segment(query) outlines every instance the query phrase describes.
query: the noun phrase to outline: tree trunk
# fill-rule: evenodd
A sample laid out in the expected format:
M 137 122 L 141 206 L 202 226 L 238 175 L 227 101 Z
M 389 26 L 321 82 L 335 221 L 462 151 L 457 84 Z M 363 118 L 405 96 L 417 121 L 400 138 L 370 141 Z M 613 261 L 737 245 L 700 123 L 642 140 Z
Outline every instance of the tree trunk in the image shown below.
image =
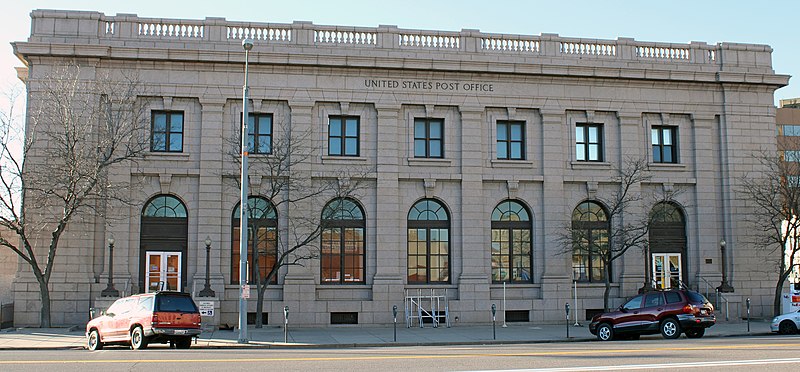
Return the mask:
M 610 282 L 609 264 L 605 262 L 604 275 L 604 282 L 605 286 L 604 295 L 604 311 L 607 312 L 610 310 L 609 305 L 609 300 L 611 287 Z
M 783 287 L 786 280 L 791 272 L 791 270 L 787 270 L 782 272 L 776 284 L 774 295 L 773 304 L 773 316 L 779 316 L 782 312 L 782 297 Z
M 49 291 L 48 284 L 43 276 L 37 276 L 37 280 L 39 284 L 40 296 L 41 301 L 40 320 L 40 328 L 51 328 L 51 306 L 50 295 Z
M 257 278 L 257 298 L 256 311 L 255 328 L 259 329 L 263 327 L 262 321 L 263 307 L 263 301 L 266 285 L 262 284 L 261 280 Z

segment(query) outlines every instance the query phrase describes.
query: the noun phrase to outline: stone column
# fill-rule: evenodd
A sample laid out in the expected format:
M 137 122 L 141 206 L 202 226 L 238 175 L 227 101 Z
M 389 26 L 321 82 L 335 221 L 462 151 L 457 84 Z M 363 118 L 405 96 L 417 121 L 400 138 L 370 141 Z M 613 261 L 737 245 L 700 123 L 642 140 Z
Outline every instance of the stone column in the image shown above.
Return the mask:
M 696 281 L 700 288 L 704 288 L 707 280 L 711 290 L 719 284 L 721 276 L 720 266 L 721 262 L 719 242 L 722 237 L 720 215 L 717 209 L 719 195 L 719 187 L 717 183 L 718 171 L 714 162 L 708 160 L 718 157 L 714 149 L 713 132 L 718 120 L 713 113 L 693 113 L 692 118 L 691 138 L 704 138 L 710 140 L 694 142 L 694 152 L 686 154 L 688 162 L 693 166 L 696 183 L 694 194 L 693 207 L 687 209 L 687 255 L 687 261 L 690 267 L 697 264 L 695 271 Z M 706 258 L 712 262 L 706 264 Z
M 630 112 L 619 112 L 617 116 L 619 128 L 619 141 L 622 153 L 618 167 L 625 169 L 628 165 L 628 161 L 648 157 L 647 136 L 642 132 L 648 129 L 643 127 L 642 113 Z M 637 248 L 631 248 L 619 259 L 612 263 L 612 274 L 619 275 L 620 297 L 626 297 L 637 292 L 644 284 L 646 265 L 643 251 Z M 652 205 L 631 205 L 632 210 L 627 211 L 621 218 L 646 218 Z M 631 191 L 634 195 L 642 192 L 641 184 L 632 185 Z M 641 144 L 637 146 L 624 145 L 626 144 Z M 646 210 L 635 210 L 643 207 Z M 646 198 L 642 200 L 647 202 Z M 613 144 L 605 144 L 609 146 Z

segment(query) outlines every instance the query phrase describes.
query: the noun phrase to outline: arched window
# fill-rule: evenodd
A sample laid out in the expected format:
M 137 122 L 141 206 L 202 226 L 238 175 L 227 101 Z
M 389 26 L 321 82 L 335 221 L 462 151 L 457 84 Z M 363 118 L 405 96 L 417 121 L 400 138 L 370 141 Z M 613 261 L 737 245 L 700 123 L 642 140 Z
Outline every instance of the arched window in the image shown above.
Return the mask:
M 450 256 L 449 247 L 449 215 L 445 207 L 437 201 L 432 199 L 425 199 L 416 203 L 409 212 L 407 221 L 408 227 L 408 264 L 407 279 L 408 283 L 448 283 L 450 279 L 449 260 Z
M 263 280 L 275 266 L 277 259 L 277 215 L 273 204 L 264 198 L 250 196 L 248 200 L 248 243 L 247 247 L 248 283 L 255 283 L 256 279 Z M 239 284 L 240 253 L 240 204 L 237 204 L 232 216 L 231 279 L 231 284 Z M 277 275 L 272 277 L 270 284 L 277 284 Z
M 163 194 L 151 198 L 142 209 L 141 215 L 140 248 L 139 258 L 140 270 L 139 284 L 145 293 L 161 290 L 183 291 L 186 280 L 186 269 L 188 250 L 188 225 L 187 210 L 184 204 L 175 196 Z
M 365 264 L 365 246 L 364 242 L 365 230 L 364 212 L 355 200 L 344 198 L 337 198 L 328 203 L 323 210 L 321 220 L 323 228 L 321 238 L 321 282 L 327 284 L 356 284 L 365 282 L 364 268 Z
M 580 204 L 573 210 L 572 217 L 573 249 L 573 278 L 579 281 L 590 282 L 603 282 L 606 268 L 601 256 L 608 253 L 609 245 L 609 224 L 606 212 L 600 204 L 591 201 L 587 201 Z
M 511 200 L 507 200 L 500 203 L 493 211 L 491 217 L 491 248 L 492 282 L 507 282 L 530 283 L 532 279 L 531 272 L 532 263 L 531 248 L 531 230 L 529 212 L 521 203 Z

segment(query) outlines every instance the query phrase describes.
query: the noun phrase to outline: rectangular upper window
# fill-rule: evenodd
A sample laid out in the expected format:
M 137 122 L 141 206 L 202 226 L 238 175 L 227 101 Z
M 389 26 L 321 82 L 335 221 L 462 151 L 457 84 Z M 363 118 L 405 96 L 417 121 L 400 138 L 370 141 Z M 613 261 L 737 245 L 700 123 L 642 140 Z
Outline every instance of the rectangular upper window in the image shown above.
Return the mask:
M 525 160 L 525 122 L 521 121 L 497 121 L 497 144 L 496 149 L 497 155 L 497 159 L 516 160 Z
M 328 130 L 328 155 L 337 156 L 359 156 L 360 126 L 359 124 L 360 118 L 356 116 L 330 116 Z
M 249 114 L 248 129 L 248 151 L 253 154 L 272 154 L 272 114 Z
M 156 152 L 183 152 L 183 144 L 184 116 L 183 112 L 177 111 L 152 111 L 151 141 L 151 151 Z
M 415 118 L 414 123 L 414 157 L 419 158 L 443 158 L 444 137 L 443 132 L 444 128 L 443 119 L 419 118 Z
M 603 155 L 603 124 L 594 124 L 580 123 L 576 125 L 576 161 L 601 162 L 604 160 Z
M 653 126 L 651 129 L 652 154 L 654 163 L 678 163 L 677 127 L 671 126 Z
M 782 126 L 781 127 L 782 131 L 783 132 L 778 134 L 780 135 L 787 136 L 800 136 L 800 125 L 784 125 Z
M 800 151 L 796 150 L 785 150 L 787 151 L 783 151 L 783 160 L 786 162 L 800 162 Z

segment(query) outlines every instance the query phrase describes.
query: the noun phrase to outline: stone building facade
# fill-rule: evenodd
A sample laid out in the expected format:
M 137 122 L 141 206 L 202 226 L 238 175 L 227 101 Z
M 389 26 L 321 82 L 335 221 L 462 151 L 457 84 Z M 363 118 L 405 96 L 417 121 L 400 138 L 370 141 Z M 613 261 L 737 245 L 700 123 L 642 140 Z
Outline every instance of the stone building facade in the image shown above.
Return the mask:
M 307 202 L 303 208 L 280 208 L 261 217 L 266 226 L 285 226 L 294 215 L 320 215 L 325 207 L 346 205 L 351 213 L 339 219 L 343 230 L 320 237 L 322 258 L 281 270 L 264 303 L 270 324 L 281 324 L 283 306 L 289 306 L 294 324 L 321 325 L 334 323 L 385 324 L 391 322 L 393 305 L 400 307 L 400 320 L 408 297 L 425 292 L 445 302 L 450 320 L 466 323 L 489 322 L 492 303 L 510 319 L 552 323 L 563 318 L 564 302 L 571 302 L 580 319 L 603 307 L 603 283 L 597 279 L 604 269 L 591 254 L 566 253 L 557 236 L 577 217 L 602 222 L 607 210 L 600 197 L 614 192 L 613 173 L 630 158 L 645 158 L 653 178 L 634 187 L 645 195 L 675 195 L 668 204 L 647 206 L 671 213 L 646 259 L 640 251 L 630 251 L 611 266 L 613 303 L 619 303 L 643 286 L 648 266 L 656 285 L 669 286 L 680 281 L 705 293 L 721 283 L 721 240 L 726 241 L 728 280 L 736 291 L 726 296 L 734 310 L 749 296 L 756 315 L 769 314 L 774 277 L 764 256 L 744 245 L 746 205 L 737 193 L 737 180 L 756 167 L 750 151 L 775 145 L 773 91 L 788 83 L 788 77 L 773 72 L 770 47 L 763 45 L 694 42 L 686 44 L 567 38 L 552 34 L 533 36 L 401 29 L 393 25 L 368 28 L 317 25 L 306 22 L 279 24 L 229 21 L 218 17 L 195 20 L 141 18 L 127 13 L 110 16 L 95 12 L 34 10 L 30 39 L 14 43 L 14 51 L 26 65 L 28 89 L 52 66 L 72 59 L 89 72 L 135 70 L 148 88 L 153 124 L 151 152 L 134 166 L 116 168 L 114 176 L 142 182 L 132 196 L 137 206 L 121 210 L 125 223 L 86 218 L 71 225 L 64 240 L 54 287 L 54 324 L 85 322 L 87 307 L 98 306 L 107 275 L 107 237 L 115 236 L 114 281 L 123 294 L 148 291 L 162 283 L 197 295 L 203 287 L 206 264 L 205 237 L 212 242 L 209 271 L 215 297 L 195 299 L 214 303 L 216 324 L 236 324 L 239 291 L 235 211 L 238 205 L 238 165 L 226 156 L 240 124 L 244 72 L 243 38 L 255 39 L 249 58 L 250 109 L 255 142 L 266 141 L 263 149 L 250 149 L 254 164 L 282 132 L 311 132 L 310 156 L 292 174 L 316 181 L 340 177 L 342 169 L 366 169 L 365 187 L 345 201 Z M 16 324 L 24 325 L 38 322 L 37 285 L 21 264 L 14 286 Z M 263 196 L 264 176 L 250 173 L 251 196 Z M 603 244 L 603 232 L 595 228 L 591 244 Z M 254 289 L 247 310 L 255 311 Z M 268 206 L 271 201 L 261 198 L 254 205 Z

